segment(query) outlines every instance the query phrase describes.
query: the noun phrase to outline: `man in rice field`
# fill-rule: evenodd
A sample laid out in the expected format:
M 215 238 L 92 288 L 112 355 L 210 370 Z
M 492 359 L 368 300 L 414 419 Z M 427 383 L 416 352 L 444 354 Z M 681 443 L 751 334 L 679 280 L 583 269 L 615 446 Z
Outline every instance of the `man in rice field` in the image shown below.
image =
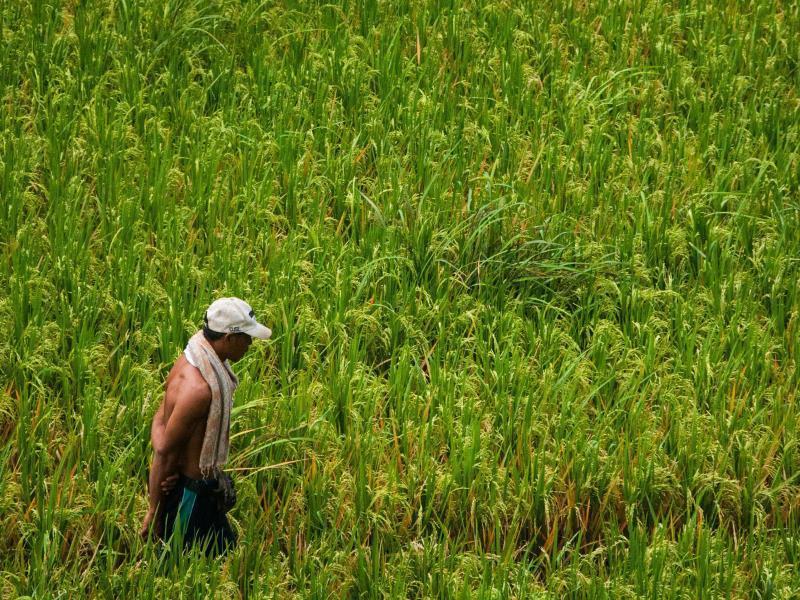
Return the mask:
M 228 459 L 230 414 L 233 394 L 239 381 L 229 364 L 240 360 L 248 350 L 254 338 L 269 339 L 272 331 L 255 320 L 253 309 L 239 298 L 220 298 L 210 305 L 205 316 L 205 326 L 192 337 L 166 379 L 164 400 L 155 415 L 151 427 L 151 440 L 154 452 L 149 478 L 149 508 L 140 532 L 145 539 L 151 532 L 159 539 L 167 540 L 175 533 L 183 537 L 184 549 L 196 543 L 203 545 L 207 554 L 212 556 L 224 553 L 235 545 L 236 537 L 225 515 L 235 501 L 232 479 L 220 469 Z

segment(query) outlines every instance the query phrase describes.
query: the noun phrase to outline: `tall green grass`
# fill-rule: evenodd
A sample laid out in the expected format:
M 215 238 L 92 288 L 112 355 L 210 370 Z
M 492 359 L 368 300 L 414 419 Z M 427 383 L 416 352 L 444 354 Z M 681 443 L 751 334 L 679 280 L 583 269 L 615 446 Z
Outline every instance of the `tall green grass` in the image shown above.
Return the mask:
M 799 593 L 797 372 L 800 257 L 798 5 L 781 2 L 402 2 L 119 1 L 0 4 L 0 351 L 0 577 L 2 597 L 359 597 L 792 598 Z M 143 544 L 135 534 L 145 512 L 150 420 L 161 398 L 163 379 L 212 300 L 219 295 L 241 295 L 276 332 L 240 363 L 231 459 L 241 496 L 232 516 L 241 544 L 231 556 L 216 563 Z

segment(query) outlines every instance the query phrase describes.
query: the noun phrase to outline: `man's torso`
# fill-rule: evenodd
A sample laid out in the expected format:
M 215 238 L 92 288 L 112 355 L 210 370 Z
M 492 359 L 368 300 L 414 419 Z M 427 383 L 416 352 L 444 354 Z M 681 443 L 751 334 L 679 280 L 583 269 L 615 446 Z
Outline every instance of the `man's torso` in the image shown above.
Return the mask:
M 163 403 L 163 424 L 167 423 L 175 407 L 176 398 L 179 390 L 184 391 L 187 386 L 191 389 L 197 389 L 199 394 L 203 389 L 207 394 L 209 389 L 199 370 L 187 361 L 185 355 L 181 354 L 171 370 L 165 383 L 165 395 Z M 185 445 L 179 452 L 179 470 L 188 477 L 198 479 L 202 477 L 199 466 L 199 462 L 205 434 L 207 411 L 205 417 L 199 420 L 194 427 Z

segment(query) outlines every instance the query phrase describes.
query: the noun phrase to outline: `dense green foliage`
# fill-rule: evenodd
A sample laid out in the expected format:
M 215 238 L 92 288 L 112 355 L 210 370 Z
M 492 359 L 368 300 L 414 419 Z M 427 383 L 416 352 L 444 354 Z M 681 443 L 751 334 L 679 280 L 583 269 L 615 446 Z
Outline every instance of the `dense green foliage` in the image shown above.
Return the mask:
M 797 391 L 800 254 L 800 15 L 797 2 L 483 1 L 291 3 L 218 0 L 0 2 L 0 354 L 0 597 L 364 597 L 788 598 L 800 593 L 800 500 Z M 136 536 L 145 511 L 150 419 L 161 398 L 163 378 L 215 296 L 245 297 L 276 334 L 240 363 L 231 455 L 241 495 L 233 515 L 240 548 L 219 564 L 157 551 Z

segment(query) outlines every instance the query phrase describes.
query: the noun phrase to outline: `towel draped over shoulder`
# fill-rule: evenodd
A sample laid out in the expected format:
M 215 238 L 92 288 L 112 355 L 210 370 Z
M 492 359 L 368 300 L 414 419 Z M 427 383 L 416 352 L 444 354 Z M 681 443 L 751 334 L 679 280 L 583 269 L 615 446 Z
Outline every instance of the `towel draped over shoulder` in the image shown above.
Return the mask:
M 230 418 L 234 392 L 240 381 L 230 368 L 229 360 L 221 361 L 213 348 L 200 330 L 189 341 L 184 352 L 190 363 L 197 367 L 210 388 L 212 397 L 206 424 L 205 434 L 199 462 L 199 467 L 203 477 L 217 477 L 221 467 L 227 462 L 229 450 L 229 440 Z

